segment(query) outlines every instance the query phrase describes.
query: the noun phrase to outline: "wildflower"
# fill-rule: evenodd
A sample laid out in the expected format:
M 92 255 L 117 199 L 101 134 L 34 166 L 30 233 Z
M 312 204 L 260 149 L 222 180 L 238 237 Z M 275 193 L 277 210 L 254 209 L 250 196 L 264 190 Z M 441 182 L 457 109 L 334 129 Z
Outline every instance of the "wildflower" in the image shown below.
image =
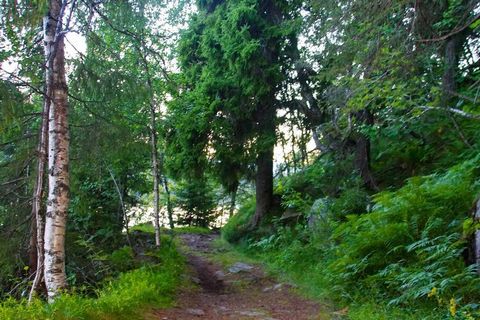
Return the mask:
M 457 309 L 456 302 L 455 298 L 451 298 L 450 300 L 450 304 L 449 308 L 450 314 L 454 317 L 456 314 Z
M 434 286 L 428 294 L 429 299 L 430 298 L 437 295 L 437 288 L 435 287 Z

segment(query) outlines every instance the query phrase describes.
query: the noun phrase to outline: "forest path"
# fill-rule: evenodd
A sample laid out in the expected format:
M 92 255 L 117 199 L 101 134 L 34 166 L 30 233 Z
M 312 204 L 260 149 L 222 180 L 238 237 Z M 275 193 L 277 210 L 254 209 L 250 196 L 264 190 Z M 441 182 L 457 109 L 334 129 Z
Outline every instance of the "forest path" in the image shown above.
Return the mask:
M 239 261 L 232 263 L 231 256 L 225 268 L 218 262 L 223 256 L 228 255 L 228 250 L 214 245 L 218 235 L 185 234 L 180 236 L 184 246 L 182 252 L 186 255 L 190 272 L 191 285 L 182 289 L 177 297 L 177 305 L 171 309 L 155 310 L 150 314 L 154 319 L 169 320 L 198 319 L 269 320 L 295 320 L 322 319 L 319 315 L 321 308 L 319 304 L 301 297 L 287 284 L 278 282 L 265 274 L 260 265 Z

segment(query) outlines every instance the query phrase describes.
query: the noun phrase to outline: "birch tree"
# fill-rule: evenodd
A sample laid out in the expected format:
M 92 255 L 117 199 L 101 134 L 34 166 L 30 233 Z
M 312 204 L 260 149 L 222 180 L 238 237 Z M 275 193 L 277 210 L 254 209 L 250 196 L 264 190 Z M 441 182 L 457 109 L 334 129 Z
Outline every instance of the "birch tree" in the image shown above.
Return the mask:
M 44 271 L 45 281 L 49 302 L 53 300 L 59 293 L 67 287 L 65 268 L 65 239 L 66 223 L 69 201 L 69 140 L 68 117 L 68 96 L 65 69 L 64 42 L 64 35 L 62 24 L 67 1 L 50 0 L 47 14 L 44 20 L 44 27 L 45 31 L 44 42 L 47 61 L 46 91 L 51 94 L 49 110 L 48 165 L 48 197 L 45 224 L 45 248 Z

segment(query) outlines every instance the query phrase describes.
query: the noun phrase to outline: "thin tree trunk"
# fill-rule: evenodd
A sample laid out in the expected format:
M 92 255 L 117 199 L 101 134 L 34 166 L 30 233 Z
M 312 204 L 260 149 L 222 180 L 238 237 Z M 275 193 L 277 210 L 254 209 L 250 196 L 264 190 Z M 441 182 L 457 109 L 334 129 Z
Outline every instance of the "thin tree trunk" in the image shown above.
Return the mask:
M 159 215 L 160 207 L 160 196 L 159 192 L 160 179 L 158 149 L 157 139 L 156 124 L 156 116 L 155 103 L 153 93 L 153 88 L 150 77 L 149 72 L 148 63 L 145 57 L 142 55 L 147 76 L 147 85 L 150 91 L 150 137 L 151 149 L 152 171 L 153 181 L 154 203 L 154 219 L 155 241 L 156 246 L 160 247 L 161 243 L 160 232 L 160 219 Z
M 231 193 L 231 200 L 229 212 L 229 217 L 231 218 L 234 214 L 236 206 L 236 199 L 238 188 L 238 183 L 237 185 Z
M 474 254 L 474 263 L 476 263 L 477 268 L 477 272 L 480 276 L 480 230 L 477 229 L 474 234 L 473 244 Z M 479 224 L 480 222 L 480 200 L 478 200 L 476 204 L 475 210 L 474 213 L 473 220 L 475 224 Z
M 167 177 L 164 174 L 162 179 L 164 188 L 166 194 L 167 208 L 167 212 L 169 223 L 170 229 L 174 229 L 173 210 L 171 200 L 170 190 L 169 190 Z
M 43 278 L 44 250 L 44 229 L 45 225 L 44 218 L 42 214 L 41 206 L 44 193 L 44 189 L 45 167 L 47 159 L 48 146 L 48 142 L 47 138 L 48 134 L 48 120 L 50 103 L 49 92 L 45 93 L 40 134 L 39 138 L 38 151 L 37 176 L 35 184 L 32 206 L 32 225 L 34 228 L 32 231 L 32 239 L 34 234 L 33 244 L 35 247 L 36 252 L 35 256 L 36 260 L 35 267 L 35 272 L 36 272 L 29 295 L 29 302 L 31 301 L 35 293 L 39 291 L 40 285 Z
M 158 148 L 156 126 L 156 114 L 155 101 L 153 91 L 153 87 L 151 79 L 147 57 L 145 53 L 145 43 L 142 42 L 142 46 L 137 49 L 142 61 L 146 76 L 146 84 L 149 91 L 150 99 L 149 103 L 150 109 L 150 134 L 151 154 L 153 183 L 154 201 L 154 219 L 155 241 L 157 247 L 161 246 L 160 235 L 160 219 L 159 215 L 160 207 L 159 187 L 160 183 L 160 168 L 158 152 Z M 142 3 L 141 10 L 143 16 L 144 7 Z
M 51 66 L 47 66 L 47 92 L 51 93 L 51 101 L 49 109 L 48 166 L 49 166 L 48 175 L 49 188 L 45 224 L 45 243 L 44 276 L 49 301 L 52 302 L 57 295 L 67 288 L 65 269 L 65 239 L 66 223 L 69 201 L 69 140 L 68 117 L 68 97 L 65 71 L 64 36 L 61 32 L 62 28 L 62 19 L 66 3 L 58 0 L 49 0 L 49 12 L 45 18 L 45 48 L 47 55 L 53 62 Z
M 151 103 L 151 138 L 150 136 L 151 144 L 152 170 L 154 189 L 153 187 L 154 197 L 154 217 L 155 239 L 155 243 L 158 248 L 160 245 L 160 234 L 159 211 L 159 170 L 157 142 L 156 125 L 155 107 Z
M 107 169 L 113 181 L 118 195 L 123 217 L 122 221 L 126 231 L 126 235 L 127 241 L 130 246 L 132 246 L 132 245 L 129 232 L 128 219 L 123 198 L 123 195 L 115 177 L 112 170 L 111 169 L 107 167 Z

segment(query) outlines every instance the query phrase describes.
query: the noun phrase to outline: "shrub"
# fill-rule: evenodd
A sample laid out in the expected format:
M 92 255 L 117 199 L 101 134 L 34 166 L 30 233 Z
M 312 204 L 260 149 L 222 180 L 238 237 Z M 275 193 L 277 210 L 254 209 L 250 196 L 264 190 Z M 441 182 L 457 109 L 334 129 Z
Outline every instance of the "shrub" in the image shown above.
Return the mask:
M 111 265 L 112 269 L 120 272 L 124 272 L 132 269 L 136 267 L 136 262 L 134 258 L 134 253 L 132 248 L 128 246 L 125 246 L 121 248 L 114 251 L 109 255 L 108 259 Z
M 226 240 L 230 242 L 236 242 L 245 236 L 248 232 L 248 224 L 255 212 L 255 199 L 250 200 L 245 202 L 235 215 L 229 219 L 227 224 L 222 228 L 222 237 Z
M 96 297 L 88 297 L 74 292 L 60 296 L 53 304 L 46 304 L 37 299 L 32 305 L 27 305 L 25 301 L 19 301 L 12 299 L 4 301 L 0 304 L 0 320 L 41 320 L 54 319 L 58 320 L 77 319 L 107 320 L 112 319 L 143 319 L 145 311 L 150 307 L 166 307 L 172 303 L 175 290 L 179 285 L 184 268 L 184 262 L 182 257 L 177 251 L 172 241 L 165 237 L 162 241 L 163 245 L 154 255 L 161 259 L 161 263 L 154 265 L 146 265 L 138 269 L 123 273 L 116 279 L 108 282 L 100 289 L 96 291 Z
M 391 305 L 384 310 L 399 310 L 397 307 L 422 310 L 422 317 L 434 319 L 455 317 L 459 319 L 472 319 L 479 317 L 480 281 L 474 266 L 466 266 L 462 255 L 466 248 L 467 235 L 472 232 L 469 214 L 479 191 L 480 156 L 453 167 L 445 172 L 412 178 L 401 188 L 396 191 L 381 192 L 373 197 L 375 205 L 370 213 L 344 214 L 352 211 L 357 205 L 350 206 L 348 199 L 358 199 L 360 204 L 365 194 L 359 189 L 347 189 L 337 198 L 325 198 L 316 204 L 324 219 L 321 228 L 307 226 L 303 223 L 292 226 L 284 226 L 277 222 L 272 233 L 258 240 L 250 240 L 250 253 L 261 254 L 273 269 L 286 273 L 316 295 L 327 296 L 359 305 L 363 301 L 367 304 L 373 301 L 386 301 Z M 225 239 L 252 238 L 250 233 L 236 234 L 237 230 L 242 230 L 242 222 L 247 220 L 241 215 L 224 231 Z M 404 317 L 412 319 L 419 316 L 413 314 Z M 370 312 L 363 307 L 359 313 Z

